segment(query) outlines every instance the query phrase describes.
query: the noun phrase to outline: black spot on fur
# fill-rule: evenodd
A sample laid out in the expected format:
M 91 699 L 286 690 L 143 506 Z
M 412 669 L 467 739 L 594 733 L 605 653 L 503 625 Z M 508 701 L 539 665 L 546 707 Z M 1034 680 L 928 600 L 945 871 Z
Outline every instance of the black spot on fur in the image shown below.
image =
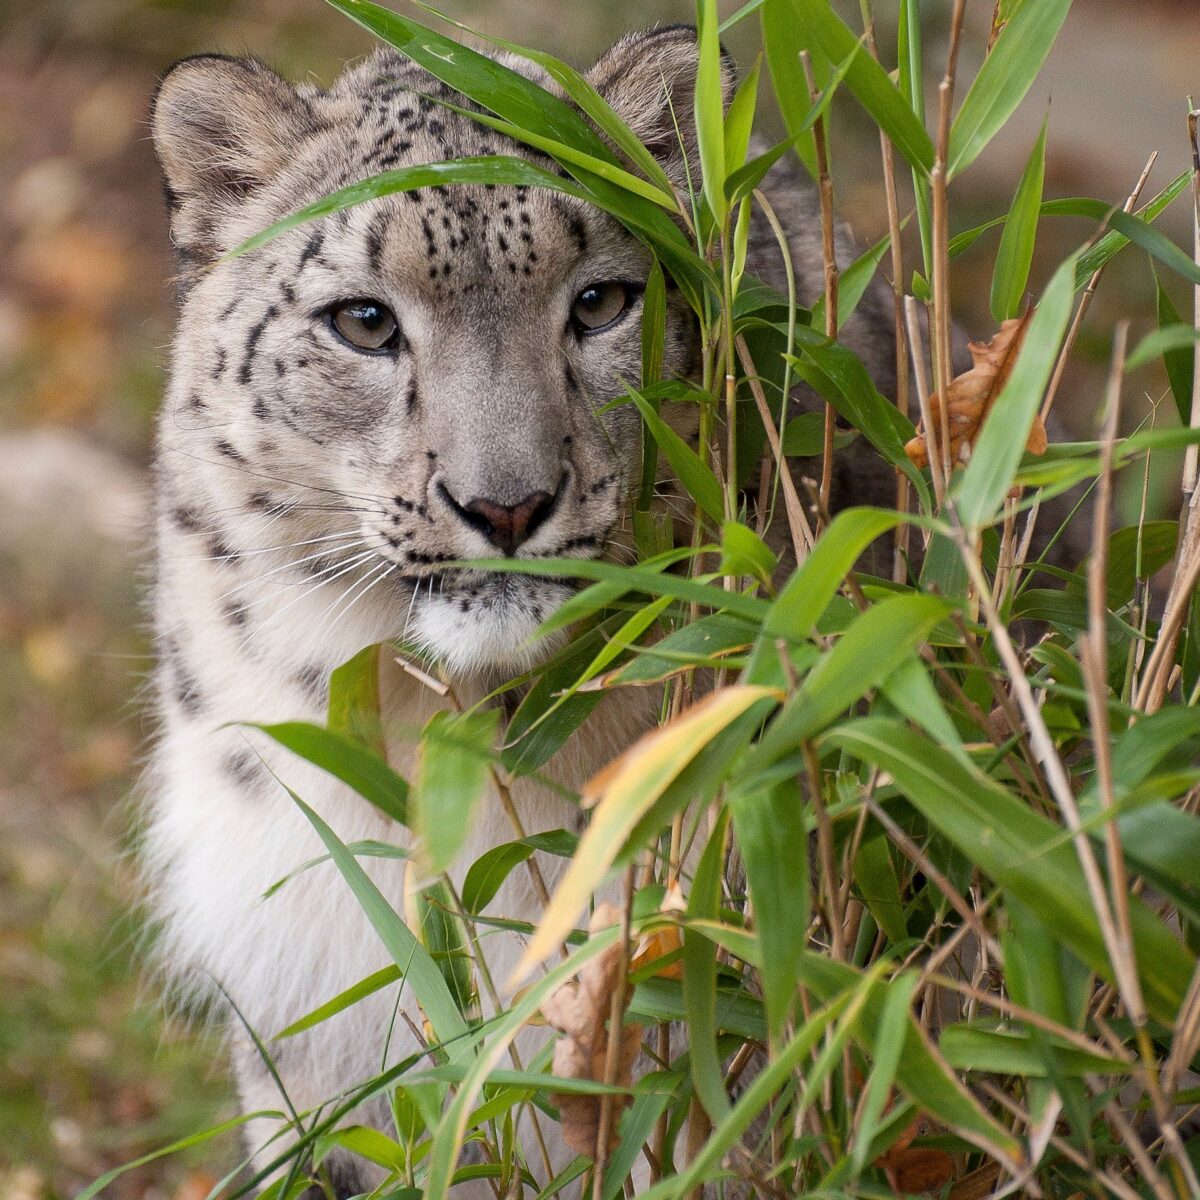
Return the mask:
M 248 622 L 249 616 L 247 605 L 241 602 L 229 602 L 224 606 L 223 614 L 228 623 L 239 629 L 244 628 Z
M 373 271 L 378 271 L 382 255 L 385 233 L 390 214 L 384 211 L 373 218 L 366 232 L 366 248 L 369 267 Z
M 416 379 L 414 378 L 409 380 L 405 398 L 406 411 L 411 414 L 415 409 L 418 398 L 418 387 Z
M 180 506 L 173 509 L 170 514 L 172 519 L 178 528 L 189 533 L 197 532 L 201 527 L 201 520 L 196 510 L 188 506 Z
M 215 354 L 214 363 L 211 372 L 211 376 L 214 381 L 218 381 L 223 377 L 227 363 L 227 355 L 226 350 L 222 347 L 218 347 Z
M 324 705 L 327 698 L 327 678 L 325 669 L 319 664 L 309 663 L 302 667 L 296 674 L 295 679 L 308 697 L 318 704 Z
M 252 410 L 253 415 L 258 419 L 265 420 L 269 418 L 270 414 L 268 407 L 264 399 L 260 396 L 256 396 L 253 401 Z
M 169 638 L 164 640 L 161 646 L 161 654 L 171 673 L 173 698 L 185 714 L 192 716 L 199 714 L 204 706 L 204 698 L 196 678 L 184 660 L 180 647 L 174 639 Z
M 228 441 L 224 439 L 220 439 L 213 445 L 216 452 L 232 461 L 239 463 L 244 463 L 245 459 L 237 449 Z
M 580 255 L 586 254 L 588 246 L 586 228 L 582 220 L 576 215 L 572 214 L 568 219 L 568 231 L 574 240 Z
M 247 384 L 250 379 L 252 362 L 259 342 L 268 324 L 278 316 L 278 308 L 274 305 L 270 305 L 263 316 L 250 330 L 247 336 L 243 360 L 239 369 L 238 378 L 240 383 Z
M 297 270 L 302 270 L 308 262 L 318 257 L 324 244 L 324 234 L 318 231 L 310 237 L 303 250 L 297 265 Z
M 240 559 L 240 555 L 229 547 L 219 534 L 212 534 L 208 541 L 209 558 L 223 563 L 232 564 L 237 563 Z
M 239 749 L 227 753 L 222 762 L 222 769 L 234 782 L 241 786 L 249 786 L 259 781 L 262 777 L 262 766 L 260 761 L 249 749 Z
M 267 513 L 271 511 L 274 506 L 274 502 L 269 493 L 259 491 L 254 493 L 248 498 L 246 506 L 249 510 Z

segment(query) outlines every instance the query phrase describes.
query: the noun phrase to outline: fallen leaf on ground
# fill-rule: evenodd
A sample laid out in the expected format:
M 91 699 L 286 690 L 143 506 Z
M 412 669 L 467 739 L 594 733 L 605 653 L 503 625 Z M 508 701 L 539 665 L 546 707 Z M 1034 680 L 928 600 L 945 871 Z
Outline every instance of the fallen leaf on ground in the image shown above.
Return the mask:
M 551 1070 L 558 1077 L 604 1082 L 609 1041 L 608 1023 L 614 994 L 621 976 L 624 955 L 618 942 L 581 968 L 578 978 L 564 983 L 541 1006 L 547 1022 L 564 1035 L 556 1042 Z M 601 1099 L 600 1095 L 559 1094 L 553 1097 L 559 1109 L 564 1141 L 574 1152 L 596 1158 L 598 1145 Z M 615 1077 L 610 1081 L 618 1087 L 631 1087 L 633 1064 L 640 1050 L 642 1029 L 637 1025 L 625 1025 L 620 1028 Z M 601 904 L 595 909 L 588 929 L 593 933 L 620 922 L 620 913 L 612 904 Z M 616 1126 L 621 1112 L 631 1098 L 613 1095 L 608 1152 L 617 1144 Z
M 1032 309 L 1022 317 L 1004 321 L 996 335 L 989 342 L 970 342 L 969 348 L 974 364 L 972 368 L 953 379 L 947 391 L 948 397 L 945 409 L 949 426 L 951 462 L 958 461 L 964 450 L 972 446 L 992 405 L 1011 375 L 1032 317 Z M 928 466 L 928 447 L 923 424 L 914 438 L 905 445 L 905 453 L 918 469 Z M 1039 414 L 1035 419 L 1026 443 L 1026 450 L 1035 455 L 1044 454 L 1047 444 L 1046 430 Z M 934 445 L 941 446 L 943 411 L 940 392 L 929 398 L 934 428 Z

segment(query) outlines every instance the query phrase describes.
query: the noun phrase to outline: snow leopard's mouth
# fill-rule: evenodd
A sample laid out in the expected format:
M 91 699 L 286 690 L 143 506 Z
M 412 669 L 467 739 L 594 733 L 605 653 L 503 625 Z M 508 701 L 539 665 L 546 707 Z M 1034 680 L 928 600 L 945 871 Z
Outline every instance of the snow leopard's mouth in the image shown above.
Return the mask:
M 551 654 L 565 636 L 559 632 L 540 638 L 538 629 L 575 591 L 574 585 L 560 577 L 530 576 L 517 573 L 451 569 L 407 579 L 412 590 L 399 637 L 438 659 L 455 676 L 489 672 L 517 672 L 528 670 Z

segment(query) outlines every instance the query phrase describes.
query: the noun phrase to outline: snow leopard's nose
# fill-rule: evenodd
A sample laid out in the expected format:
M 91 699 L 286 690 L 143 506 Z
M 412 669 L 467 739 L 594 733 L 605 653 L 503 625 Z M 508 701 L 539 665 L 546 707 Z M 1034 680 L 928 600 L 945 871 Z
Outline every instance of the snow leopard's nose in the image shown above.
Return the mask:
M 477 497 L 461 504 L 444 485 L 440 484 L 441 493 L 451 508 L 461 520 L 480 532 L 494 545 L 508 556 L 529 539 L 546 520 L 554 509 L 557 496 L 544 491 L 533 492 L 515 505 L 505 505 L 483 497 Z

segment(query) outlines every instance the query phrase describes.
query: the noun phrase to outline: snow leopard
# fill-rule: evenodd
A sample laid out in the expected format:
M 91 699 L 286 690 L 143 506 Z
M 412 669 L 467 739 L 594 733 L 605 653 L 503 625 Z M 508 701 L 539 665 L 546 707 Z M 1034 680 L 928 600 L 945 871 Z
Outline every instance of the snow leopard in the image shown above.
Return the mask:
M 620 559 L 631 545 L 629 511 L 641 459 L 641 423 L 633 406 L 609 404 L 641 376 L 641 313 L 651 255 L 614 217 L 574 197 L 532 186 L 440 185 L 384 196 L 294 227 L 249 254 L 230 255 L 245 239 L 335 190 L 392 168 L 476 155 L 509 154 L 554 168 L 541 154 L 448 107 L 470 108 L 466 99 L 396 52 L 385 48 L 347 67 L 331 86 L 292 85 L 256 59 L 204 55 L 179 62 L 162 79 L 151 114 L 178 261 L 178 317 L 156 447 L 155 675 L 159 729 L 148 779 L 144 856 L 163 967 L 181 992 L 214 998 L 227 1017 L 232 1066 L 244 1113 L 253 1166 L 263 1171 L 287 1149 L 289 1113 L 304 1114 L 418 1049 L 422 1017 L 402 983 L 379 990 L 303 1034 L 277 1041 L 279 1031 L 390 962 L 386 951 L 333 863 L 311 865 L 268 899 L 267 892 L 325 849 L 287 789 L 302 797 L 345 841 L 405 844 L 410 834 L 335 779 L 278 747 L 254 725 L 325 719 L 330 671 L 368 645 L 403 639 L 435 660 L 458 705 L 471 705 L 547 652 L 531 635 L 573 592 L 561 579 L 444 567 L 486 557 Z M 689 130 L 698 60 L 695 30 L 668 26 L 622 37 L 586 75 L 683 190 L 698 160 Z M 656 720 L 656 701 L 640 690 L 607 698 L 546 768 L 550 781 L 514 780 L 509 805 L 486 795 L 458 858 L 465 864 L 518 833 L 581 827 L 580 809 L 563 795 L 633 741 Z M 799 303 L 811 304 L 823 290 L 819 203 L 798 170 L 781 161 L 761 184 L 788 233 Z M 895 387 L 890 293 L 877 280 L 841 333 L 887 395 Z M 384 655 L 381 688 L 387 728 L 413 731 L 451 700 Z M 698 368 L 698 325 L 678 290 L 668 286 L 663 376 L 690 379 Z M 836 496 L 887 503 L 895 476 L 850 453 L 839 456 Z M 340 1150 L 325 1163 L 339 1197 L 371 1190 L 383 1169 Z M 751 233 L 748 271 L 782 289 L 786 282 L 775 236 L 757 217 Z M 513 871 L 488 911 L 527 919 L 542 907 L 530 872 Z M 403 860 L 362 858 L 371 880 L 401 914 L 409 878 Z M 490 973 L 502 986 L 522 947 L 516 935 L 487 938 Z M 372 1099 L 347 1120 L 390 1130 L 386 1098 Z M 388 757 L 404 777 L 414 770 L 414 740 L 397 736 Z M 556 92 L 555 82 L 527 61 L 502 52 L 496 60 Z M 563 860 L 537 854 L 543 881 L 553 889 Z M 848 232 L 838 226 L 841 266 L 856 254 Z

